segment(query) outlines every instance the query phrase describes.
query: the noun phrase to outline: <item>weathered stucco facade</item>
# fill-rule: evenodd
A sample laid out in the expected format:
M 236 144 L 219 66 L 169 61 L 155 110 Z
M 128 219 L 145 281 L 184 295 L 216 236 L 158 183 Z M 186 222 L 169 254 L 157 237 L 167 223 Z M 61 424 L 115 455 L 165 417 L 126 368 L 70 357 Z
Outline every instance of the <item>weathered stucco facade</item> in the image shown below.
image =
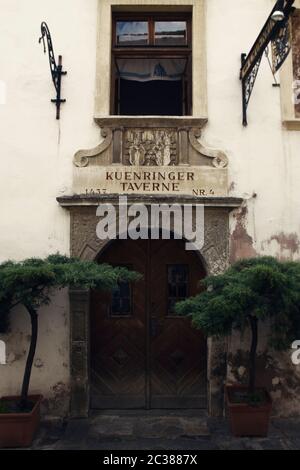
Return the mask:
M 205 199 L 207 220 L 207 238 L 202 255 L 211 273 L 220 272 L 239 258 L 260 255 L 271 255 L 283 259 L 300 260 L 300 226 L 299 211 L 300 189 L 300 135 L 299 118 L 292 105 L 292 54 L 280 72 L 281 88 L 272 88 L 272 78 L 266 59 L 262 64 L 249 108 L 249 126 L 245 129 L 241 123 L 241 90 L 239 75 L 241 52 L 248 52 L 274 4 L 274 0 L 233 0 L 224 8 L 224 0 L 43 0 L 1 0 L 0 82 L 2 93 L 0 105 L 0 140 L 2 161 L 0 177 L 0 261 L 45 255 L 57 252 L 95 259 L 103 247 L 95 235 L 96 210 L 94 197 L 71 198 L 92 186 L 92 177 L 99 168 L 123 163 L 124 130 L 146 125 L 155 129 L 178 129 L 178 164 L 196 166 L 217 178 L 220 200 Z M 118 9 L 147 10 L 193 11 L 193 115 L 179 123 L 156 121 L 120 122 L 120 118 L 109 118 L 111 19 L 111 7 Z M 32 376 L 32 392 L 39 391 L 45 395 L 44 413 L 65 416 L 69 411 L 70 396 L 73 401 L 73 415 L 83 415 L 88 411 L 87 394 L 83 391 L 88 385 L 88 346 L 86 325 L 88 321 L 88 293 L 61 291 L 55 296 L 51 305 L 40 312 L 40 331 L 37 353 Z M 300 366 L 291 365 L 291 352 L 276 354 L 267 350 L 267 326 L 260 344 L 259 368 L 261 381 L 269 387 L 275 400 L 275 412 L 283 415 L 300 414 L 298 395 L 300 380 Z M 247 336 L 233 335 L 228 342 L 209 343 L 209 379 L 211 412 L 222 412 L 222 385 L 227 376 L 228 380 L 244 379 L 245 352 L 249 343 Z M 0 366 L 0 395 L 14 394 L 19 390 L 28 344 L 29 325 L 22 309 L 13 313 L 10 333 L 0 337 L 7 342 L 7 365 Z M 48 60 L 38 43 L 41 21 L 46 21 L 51 30 L 55 53 L 63 54 L 63 64 L 68 74 L 63 80 L 62 94 L 68 101 L 61 107 L 61 121 L 55 121 L 55 109 L 49 100 L 55 96 L 48 68 Z M 296 7 L 300 9 L 300 1 L 296 0 Z

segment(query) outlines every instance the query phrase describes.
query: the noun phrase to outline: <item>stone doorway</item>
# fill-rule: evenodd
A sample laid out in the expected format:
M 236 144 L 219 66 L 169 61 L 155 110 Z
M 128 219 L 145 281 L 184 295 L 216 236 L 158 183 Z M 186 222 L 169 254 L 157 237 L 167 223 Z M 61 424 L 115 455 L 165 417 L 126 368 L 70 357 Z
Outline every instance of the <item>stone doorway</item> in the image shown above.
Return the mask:
M 132 284 L 124 283 L 112 294 L 97 292 L 91 292 L 90 324 L 91 364 L 91 409 L 176 409 L 207 408 L 207 382 L 206 378 L 207 356 L 207 340 L 201 332 L 192 328 L 190 319 L 179 317 L 174 310 L 175 303 L 200 292 L 199 281 L 207 275 L 199 258 L 193 251 L 185 251 L 185 240 L 128 240 L 113 241 L 98 258 L 98 262 L 126 266 L 141 273 L 143 277 L 140 281 Z
M 142 202 L 147 205 L 155 203 L 160 204 L 203 204 L 205 208 L 205 238 L 204 245 L 199 254 L 207 274 L 217 274 L 223 272 L 229 264 L 229 213 L 243 203 L 241 199 L 227 197 L 217 198 L 181 196 L 180 198 L 171 196 L 128 196 L 128 203 Z M 87 417 L 90 410 L 90 395 L 91 381 L 90 358 L 90 292 L 78 289 L 70 289 L 71 353 L 71 402 L 70 409 L 72 417 Z M 70 222 L 71 255 L 90 260 L 96 260 L 99 255 L 109 243 L 98 239 L 96 235 L 96 227 L 98 220 L 96 213 L 96 209 L 100 202 L 108 202 L 114 205 L 118 215 L 118 195 L 96 196 L 73 195 L 57 198 L 61 206 L 69 209 L 71 217 Z M 224 406 L 224 399 L 223 388 L 226 377 L 226 357 L 227 345 L 225 340 L 208 338 L 207 343 L 207 407 L 211 416 L 218 416 L 223 414 Z

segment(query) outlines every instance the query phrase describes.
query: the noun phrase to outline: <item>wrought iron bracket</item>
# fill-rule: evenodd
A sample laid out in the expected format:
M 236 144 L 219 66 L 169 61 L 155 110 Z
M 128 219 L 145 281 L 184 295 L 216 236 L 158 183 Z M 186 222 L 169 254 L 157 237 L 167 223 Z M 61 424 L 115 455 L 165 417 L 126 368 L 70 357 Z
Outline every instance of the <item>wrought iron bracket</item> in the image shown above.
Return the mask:
M 257 76 L 261 62 L 263 53 L 257 60 L 254 67 L 246 78 L 242 79 L 242 94 L 243 116 L 243 126 L 248 126 L 247 113 L 247 109 L 251 96 Z M 243 67 L 246 61 L 247 54 L 241 54 L 241 66 Z
M 255 83 L 263 55 L 269 44 L 272 43 L 273 61 L 273 76 L 279 70 L 290 52 L 291 47 L 289 41 L 289 18 L 294 10 L 293 5 L 296 0 L 277 0 L 277 1 L 268 18 L 262 30 L 249 53 L 241 55 L 241 66 L 240 77 L 242 85 L 242 100 L 243 122 L 244 127 L 248 125 L 247 114 L 247 109 Z M 273 13 L 278 9 L 281 4 L 283 6 L 284 20 L 276 23 L 272 18 Z
M 56 106 L 56 119 L 59 120 L 60 118 L 60 109 L 61 103 L 65 103 L 66 99 L 61 99 L 61 86 L 62 76 L 67 75 L 67 71 L 63 71 L 62 61 L 62 57 L 60 54 L 58 57 L 58 65 L 56 62 L 53 47 L 51 35 L 48 26 L 45 22 L 41 22 L 41 36 L 39 39 L 39 43 L 43 42 L 44 52 L 46 55 L 46 41 L 47 41 L 49 61 L 50 68 L 52 79 L 56 92 L 56 98 L 51 100 Z

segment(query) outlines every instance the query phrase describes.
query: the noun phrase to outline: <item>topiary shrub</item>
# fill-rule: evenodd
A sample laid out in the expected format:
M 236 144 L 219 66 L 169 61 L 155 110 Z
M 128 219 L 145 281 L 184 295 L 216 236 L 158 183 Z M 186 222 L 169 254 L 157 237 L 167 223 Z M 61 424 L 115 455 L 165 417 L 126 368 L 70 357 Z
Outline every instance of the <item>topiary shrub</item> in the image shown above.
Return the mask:
M 197 296 L 181 302 L 176 305 L 176 310 L 178 314 L 191 316 L 193 325 L 197 328 L 202 330 L 209 336 L 221 337 L 230 335 L 233 330 L 243 331 L 248 325 L 251 329 L 252 337 L 249 358 L 249 394 L 254 395 L 256 380 L 256 359 L 258 339 L 258 325 L 269 319 L 271 324 L 271 334 L 269 340 L 270 346 L 277 350 L 283 350 L 289 347 L 294 340 L 300 337 L 300 262 L 281 262 L 271 257 L 261 257 L 252 259 L 241 260 L 232 266 L 223 274 L 206 278 L 202 283 L 207 290 Z
M 31 324 L 31 340 L 23 378 L 19 409 L 21 411 L 28 409 L 28 393 L 31 374 L 36 348 L 38 333 L 38 311 L 41 306 L 51 303 L 51 295 L 55 289 L 61 289 L 68 286 L 77 286 L 84 289 L 97 289 L 112 290 L 122 281 L 135 281 L 140 277 L 138 274 L 123 267 L 115 267 L 90 261 L 84 261 L 74 258 L 69 258 L 58 254 L 49 256 L 45 259 L 33 258 L 18 262 L 10 261 L 0 264 L 0 333 L 6 333 L 8 328 L 10 312 L 16 305 L 23 305 L 30 316 Z

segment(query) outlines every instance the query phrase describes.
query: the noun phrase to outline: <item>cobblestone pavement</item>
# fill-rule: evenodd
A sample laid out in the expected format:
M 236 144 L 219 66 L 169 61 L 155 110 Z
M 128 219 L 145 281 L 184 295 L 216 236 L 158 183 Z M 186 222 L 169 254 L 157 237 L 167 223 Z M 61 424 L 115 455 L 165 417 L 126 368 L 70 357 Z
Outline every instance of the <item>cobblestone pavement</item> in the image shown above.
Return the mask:
M 57 450 L 143 450 L 253 450 L 300 450 L 300 419 L 276 419 L 272 421 L 268 438 L 235 438 L 230 435 L 227 421 L 223 419 L 208 418 L 200 410 L 181 413 L 177 412 L 170 412 L 162 414 L 157 412 L 129 413 L 118 412 L 93 415 L 88 419 L 63 421 L 51 420 L 42 423 L 39 433 L 34 442 L 32 449 Z

